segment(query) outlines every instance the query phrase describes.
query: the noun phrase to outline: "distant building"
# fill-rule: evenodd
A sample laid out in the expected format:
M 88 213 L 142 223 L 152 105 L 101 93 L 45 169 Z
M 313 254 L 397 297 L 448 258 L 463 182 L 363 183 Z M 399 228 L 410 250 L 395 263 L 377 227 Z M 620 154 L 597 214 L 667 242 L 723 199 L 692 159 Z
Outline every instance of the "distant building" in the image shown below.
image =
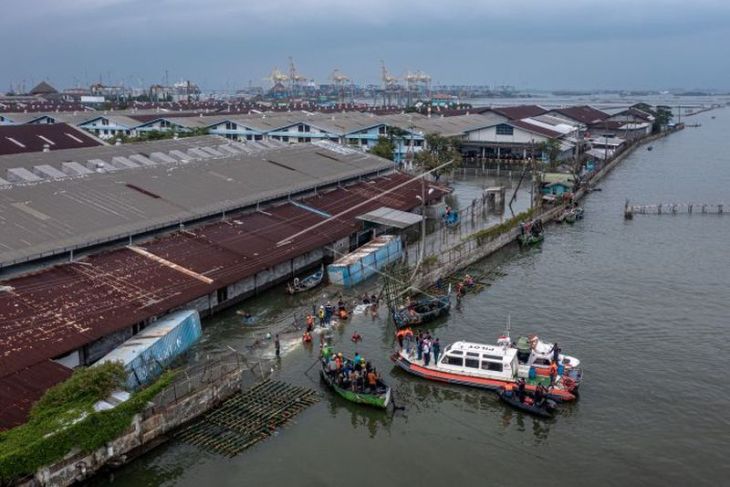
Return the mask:
M 55 88 L 48 83 L 44 81 L 42 81 L 34 87 L 34 88 L 30 90 L 29 94 L 35 96 L 49 96 L 58 95 L 59 93 Z

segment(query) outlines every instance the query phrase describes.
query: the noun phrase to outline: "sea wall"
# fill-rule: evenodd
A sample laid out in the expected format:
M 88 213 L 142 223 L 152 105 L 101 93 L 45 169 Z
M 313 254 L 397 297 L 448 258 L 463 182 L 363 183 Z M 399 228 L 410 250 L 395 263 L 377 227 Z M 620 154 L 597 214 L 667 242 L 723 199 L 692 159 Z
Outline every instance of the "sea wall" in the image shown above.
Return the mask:
M 140 455 L 167 440 L 167 434 L 209 410 L 242 389 L 247 378 L 253 382 L 253 372 L 242 366 L 238 358 L 230 355 L 224 358 L 198 365 L 191 369 L 178 374 L 179 380 L 175 380 L 171 385 L 160 393 L 141 413 L 136 415 L 127 431 L 101 448 L 89 453 L 73 451 L 60 461 L 52 465 L 39 469 L 33 477 L 24 479 L 15 485 L 25 487 L 65 487 L 85 480 L 105 467 L 117 467 Z

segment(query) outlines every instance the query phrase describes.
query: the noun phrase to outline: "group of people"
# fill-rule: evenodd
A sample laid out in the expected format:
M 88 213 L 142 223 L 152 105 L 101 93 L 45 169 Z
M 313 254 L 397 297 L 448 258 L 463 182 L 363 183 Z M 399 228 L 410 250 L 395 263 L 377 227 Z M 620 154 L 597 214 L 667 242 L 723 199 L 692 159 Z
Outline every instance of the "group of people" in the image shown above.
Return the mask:
M 441 351 L 441 346 L 438 338 L 433 338 L 428 330 L 424 332 L 420 330 L 415 334 L 410 328 L 403 328 L 396 333 L 396 338 L 401 349 L 406 351 L 411 356 L 415 353 L 417 360 L 423 360 L 423 364 L 428 367 L 431 363 L 431 359 L 433 359 L 433 364 L 437 366 Z
M 538 384 L 534 392 L 532 400 L 532 404 L 538 407 L 542 407 L 547 399 L 548 397 L 548 389 L 544 386 L 542 384 Z M 516 394 L 520 402 L 524 403 L 527 401 L 526 386 L 526 382 L 522 377 L 516 382 L 517 389 Z
M 322 355 L 322 359 L 327 375 L 341 388 L 360 393 L 370 393 L 374 394 L 378 392 L 378 383 L 379 377 L 376 368 L 368 361 L 357 352 L 352 361 L 345 358 L 341 352 L 336 354 L 332 353 L 330 346 L 323 348 Z

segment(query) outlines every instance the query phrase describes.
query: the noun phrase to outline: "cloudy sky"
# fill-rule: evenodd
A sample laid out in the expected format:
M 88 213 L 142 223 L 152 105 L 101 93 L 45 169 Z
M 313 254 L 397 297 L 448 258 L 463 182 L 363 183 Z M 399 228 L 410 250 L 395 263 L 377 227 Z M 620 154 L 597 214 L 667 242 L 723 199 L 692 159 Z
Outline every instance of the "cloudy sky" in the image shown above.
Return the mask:
M 0 0 L 0 92 L 25 79 L 26 85 L 46 78 L 60 87 L 99 81 L 143 85 L 163 81 L 167 70 L 171 82 L 188 77 L 208 89 L 230 89 L 265 84 L 264 78 L 276 66 L 285 70 L 292 55 L 302 73 L 323 83 L 337 67 L 359 83 L 378 82 L 381 58 L 396 76 L 418 68 L 431 74 L 435 83 L 458 84 L 509 84 L 524 88 L 620 88 L 637 89 L 708 88 L 730 89 L 730 0 L 426 0 L 142 0 Z

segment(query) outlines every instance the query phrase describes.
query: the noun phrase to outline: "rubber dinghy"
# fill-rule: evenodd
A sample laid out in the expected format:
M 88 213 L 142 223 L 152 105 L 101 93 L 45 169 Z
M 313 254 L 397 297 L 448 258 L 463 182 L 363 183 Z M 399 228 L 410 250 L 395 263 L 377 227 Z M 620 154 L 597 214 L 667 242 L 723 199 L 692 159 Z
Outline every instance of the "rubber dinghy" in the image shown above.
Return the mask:
M 500 399 L 507 404 L 514 408 L 533 415 L 544 418 L 553 418 L 554 402 L 550 400 L 544 400 L 540 406 L 535 405 L 532 401 L 530 397 L 525 398 L 531 401 L 529 403 L 520 401 L 518 396 L 512 391 L 503 390 L 499 394 Z

